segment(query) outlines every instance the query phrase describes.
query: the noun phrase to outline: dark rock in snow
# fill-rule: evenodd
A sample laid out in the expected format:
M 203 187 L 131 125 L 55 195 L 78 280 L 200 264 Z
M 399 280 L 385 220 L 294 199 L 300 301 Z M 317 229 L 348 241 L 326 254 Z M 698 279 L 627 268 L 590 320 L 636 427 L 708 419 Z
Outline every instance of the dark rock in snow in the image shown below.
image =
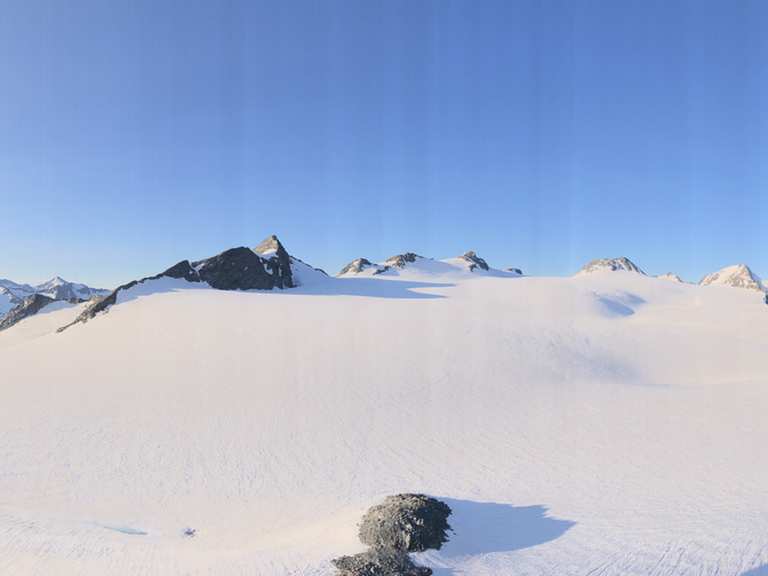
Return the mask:
M 410 558 L 408 553 L 440 548 L 448 539 L 447 532 L 451 529 L 447 520 L 451 512 L 450 508 L 443 502 L 421 494 L 401 494 L 385 498 L 383 503 L 373 507 L 363 516 L 359 531 L 360 540 L 371 547 L 368 551 L 352 556 L 346 556 L 333 560 L 333 564 L 337 567 L 339 576 L 429 576 L 433 572 L 428 568 L 416 566 Z
M 472 271 L 476 268 L 479 268 L 486 271 L 490 269 L 486 261 L 478 256 L 474 251 L 469 251 L 460 257 L 470 264 L 469 270 Z
M 410 552 L 417 552 L 429 549 L 439 549 L 448 539 L 447 533 L 450 529 L 447 519 L 451 512 L 449 506 L 436 499 L 420 494 L 401 494 L 387 497 L 383 503 L 373 507 L 366 513 L 362 520 L 359 533 L 361 542 L 375 548 L 401 549 Z
M 409 263 L 413 263 L 418 259 L 422 259 L 423 257 L 411 252 L 407 252 L 407 253 L 396 255 L 389 258 L 383 263 L 389 267 L 403 268 Z
M 272 235 L 253 249 L 245 247 L 232 248 L 212 257 L 194 262 L 183 260 L 159 274 L 132 281 L 119 287 L 106 296 L 96 301 L 80 314 L 72 323 L 62 327 L 58 331 L 62 331 L 76 323 L 85 322 L 117 303 L 118 294 L 146 281 L 155 280 L 165 277 L 185 280 L 189 282 L 205 282 L 213 288 L 223 290 L 270 290 L 276 288 L 293 288 L 294 284 L 291 266 L 291 258 L 276 236 Z
M 431 576 L 433 572 L 430 568 L 416 566 L 407 553 L 400 551 L 391 552 L 378 549 L 379 550 L 371 550 L 352 556 L 344 556 L 331 561 L 338 570 L 338 576 Z
M 294 287 L 291 266 L 291 257 L 280 242 L 276 235 L 271 235 L 252 250 L 267 260 L 267 267 L 274 276 L 274 287 L 283 288 L 290 288 Z
M 505 269 L 508 273 L 509 272 L 522 276 L 523 274 L 522 270 L 518 268 L 513 267 L 509 267 Z
M 370 268 L 374 268 L 373 272 L 374 276 L 385 272 L 390 269 L 390 266 L 383 266 L 379 264 L 373 263 L 365 258 L 357 258 L 345 266 L 338 274 L 340 276 L 347 274 L 358 274 Z
M 275 276 L 266 269 L 267 262 L 252 250 L 245 247 L 241 247 L 228 250 L 208 259 L 192 263 L 192 267 L 197 270 L 200 280 L 207 282 L 213 288 L 224 290 L 246 290 L 253 289 L 268 290 L 275 287 Z
M 25 299 L 19 304 L 12 309 L 4 316 L 0 322 L 0 330 L 4 330 L 14 325 L 24 319 L 37 313 L 46 306 L 56 301 L 55 299 L 41 294 L 33 294 Z

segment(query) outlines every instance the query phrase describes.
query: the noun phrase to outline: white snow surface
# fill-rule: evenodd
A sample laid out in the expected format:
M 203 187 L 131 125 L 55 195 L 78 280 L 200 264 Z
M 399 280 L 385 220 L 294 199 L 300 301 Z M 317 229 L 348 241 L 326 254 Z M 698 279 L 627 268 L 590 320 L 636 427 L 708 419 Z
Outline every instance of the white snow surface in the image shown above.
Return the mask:
M 768 462 L 766 458 L 768 395 L 768 306 L 748 290 L 716 290 L 633 274 L 597 274 L 568 278 L 503 277 L 437 272 L 435 263 L 388 278 L 319 278 L 294 290 L 226 292 L 171 279 L 151 280 L 128 291 L 109 312 L 56 335 L 53 329 L 74 319 L 79 307 L 64 307 L 33 317 L 0 334 L 0 454 L 0 574 L 332 575 L 331 558 L 362 550 L 355 528 L 363 511 L 387 495 L 407 491 L 424 492 L 446 500 L 453 509 L 451 541 L 441 550 L 417 555 L 437 576 L 600 575 L 759 575 L 768 570 Z

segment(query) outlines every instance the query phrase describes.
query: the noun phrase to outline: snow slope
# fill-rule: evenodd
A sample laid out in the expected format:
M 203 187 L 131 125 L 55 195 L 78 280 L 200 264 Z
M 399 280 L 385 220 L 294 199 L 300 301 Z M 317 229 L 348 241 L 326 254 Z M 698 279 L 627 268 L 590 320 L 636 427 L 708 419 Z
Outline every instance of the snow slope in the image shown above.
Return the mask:
M 437 263 L 389 277 L 323 278 L 317 275 L 297 289 L 269 292 L 226 292 L 167 278 L 140 285 L 104 314 L 57 334 L 45 330 L 69 323 L 77 311 L 66 307 L 26 320 L 0 335 L 0 454 L 0 574 L 186 574 L 331 575 L 330 558 L 361 550 L 355 526 L 364 510 L 387 494 L 418 490 L 446 499 L 454 510 L 452 540 L 443 550 L 419 555 L 439 576 L 532 575 L 757 575 L 768 560 L 767 362 L 768 308 L 749 290 L 716 290 L 628 273 L 582 275 L 571 278 L 502 277 L 439 271 Z M 188 526 L 197 530 L 193 539 L 181 534 Z

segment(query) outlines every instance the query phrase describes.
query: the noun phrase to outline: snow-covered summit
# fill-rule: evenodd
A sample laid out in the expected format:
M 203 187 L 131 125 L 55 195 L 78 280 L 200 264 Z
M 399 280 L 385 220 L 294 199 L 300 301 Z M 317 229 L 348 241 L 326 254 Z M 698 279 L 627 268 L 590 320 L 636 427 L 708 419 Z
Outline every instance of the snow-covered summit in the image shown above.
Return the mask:
M 395 271 L 404 269 L 411 264 L 417 263 L 421 261 L 430 260 L 412 252 L 407 252 L 389 257 L 384 262 L 378 263 L 374 263 L 366 258 L 357 258 L 346 265 L 341 269 L 337 276 L 377 275 L 382 274 L 391 270 Z
M 20 300 L 35 293 L 35 287 L 28 284 L 23 284 L 17 283 L 8 279 L 0 279 L 0 289 L 16 298 Z
M 357 258 L 343 267 L 338 274 L 338 276 L 353 275 L 359 274 L 367 270 L 371 270 L 375 274 L 384 271 L 385 267 L 381 265 L 372 263 L 369 259 L 362 258 Z
M 657 278 L 677 283 L 684 283 L 685 281 L 678 275 L 671 272 L 666 273 L 658 275 Z
M 523 275 L 519 269 L 500 270 L 492 268 L 489 264 L 474 251 L 468 251 L 459 256 L 443 259 L 435 259 L 422 256 L 412 252 L 408 252 L 390 257 L 382 262 L 375 263 L 365 258 L 358 258 L 350 262 L 339 272 L 338 277 L 380 277 L 384 278 L 397 277 L 418 279 L 423 277 L 432 279 L 438 276 L 446 277 L 484 275 L 511 277 Z
M 424 259 L 424 257 L 411 252 L 406 252 L 406 253 L 395 255 L 385 260 L 384 265 L 389 267 L 402 268 L 406 267 L 409 263 L 413 263 Z
M 35 286 L 35 292 L 56 300 L 81 301 L 88 300 L 94 297 L 107 295 L 111 291 L 103 289 L 93 288 L 81 283 L 69 282 L 58 276 L 55 277 L 46 282 L 39 285 Z
M 35 314 L 44 307 L 55 301 L 64 301 L 74 303 L 87 301 L 91 299 L 109 294 L 108 290 L 92 288 L 84 284 L 69 282 L 56 275 L 51 280 L 35 286 L 17 283 L 7 279 L 0 279 L 0 322 L 0 329 L 4 329 L 9 327 L 22 319 Z
M 580 269 L 577 275 L 588 274 L 598 272 L 611 272 L 622 271 L 642 274 L 645 275 L 644 271 L 628 258 L 624 257 L 610 258 L 596 259 L 589 262 Z
M 738 264 L 723 268 L 704 277 L 700 282 L 701 286 L 716 285 L 721 285 L 767 292 L 766 287 L 758 276 L 745 264 Z

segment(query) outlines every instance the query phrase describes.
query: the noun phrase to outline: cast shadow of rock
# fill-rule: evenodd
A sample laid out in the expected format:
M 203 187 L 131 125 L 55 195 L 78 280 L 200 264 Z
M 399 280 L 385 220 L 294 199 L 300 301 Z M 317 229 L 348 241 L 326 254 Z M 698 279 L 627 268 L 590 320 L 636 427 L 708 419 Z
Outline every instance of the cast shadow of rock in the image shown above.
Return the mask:
M 540 505 L 518 507 L 506 504 L 439 498 L 449 505 L 452 511 L 449 521 L 453 529 L 450 539 L 439 551 L 431 551 L 418 556 L 416 561 L 434 569 L 435 576 L 448 576 L 453 574 L 452 565 L 463 557 L 487 554 L 512 552 L 546 543 L 557 539 L 573 526 L 576 522 L 550 517 L 547 508 Z
M 763 564 L 763 565 L 753 568 L 743 573 L 739 576 L 768 576 L 768 564 Z
M 328 277 L 325 281 L 283 290 L 253 290 L 243 291 L 252 294 L 282 296 L 305 295 L 323 296 L 340 295 L 392 299 L 425 299 L 446 298 L 443 294 L 432 292 L 424 292 L 415 290 L 449 288 L 456 285 L 447 283 L 359 278 L 352 279 Z M 141 281 L 127 290 L 120 290 L 118 303 L 122 303 L 146 296 L 162 293 L 191 291 L 192 290 L 215 290 L 204 283 L 196 283 L 170 278 L 160 278 Z
M 329 278 L 322 282 L 282 291 L 279 292 L 286 295 L 340 295 L 395 299 L 427 299 L 446 298 L 442 293 L 414 291 L 425 289 L 443 289 L 452 287 L 456 284 L 441 282 L 433 282 L 398 280 L 389 280 L 373 278 Z

